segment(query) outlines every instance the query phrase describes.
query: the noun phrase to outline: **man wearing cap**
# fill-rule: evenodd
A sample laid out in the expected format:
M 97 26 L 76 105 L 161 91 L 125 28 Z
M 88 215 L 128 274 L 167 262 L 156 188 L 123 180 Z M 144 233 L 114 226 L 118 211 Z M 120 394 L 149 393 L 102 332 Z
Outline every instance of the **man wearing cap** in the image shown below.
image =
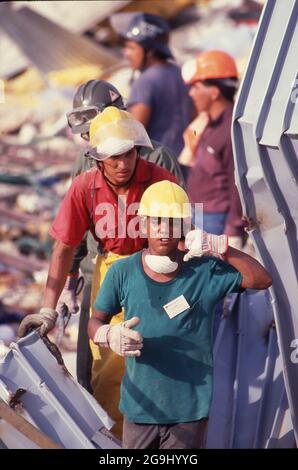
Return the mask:
M 228 293 L 248 288 L 255 289 L 265 289 L 272 284 L 271 276 L 256 260 L 236 249 L 228 247 L 228 235 L 215 236 L 199 230 L 189 231 L 189 224 L 185 222 L 192 216 L 188 198 L 184 190 L 171 181 L 162 181 L 151 185 L 142 196 L 138 213 L 141 218 L 141 225 L 148 239 L 148 247 L 129 257 L 115 263 L 110 269 L 96 298 L 93 315 L 89 323 L 89 335 L 93 342 L 126 358 L 126 368 L 121 387 L 120 409 L 124 415 L 123 447 L 131 449 L 193 449 L 203 447 L 212 393 L 212 374 L 213 370 L 212 337 L 215 304 Z M 125 313 L 125 322 L 114 327 L 109 320 L 123 308 Z M 177 248 L 182 235 L 186 235 L 185 244 L 189 251 L 186 255 Z
M 192 203 L 203 203 L 203 225 L 206 231 L 216 234 L 224 233 L 230 236 L 230 244 L 234 243 L 235 247 L 241 248 L 244 234 L 243 229 L 242 210 L 234 176 L 234 164 L 231 137 L 231 125 L 234 95 L 237 89 L 238 79 L 238 73 L 234 59 L 224 51 L 216 50 L 210 50 L 199 54 L 196 58 L 185 63 L 182 70 L 183 77 L 186 83 L 191 86 L 189 93 L 194 103 L 198 116 L 185 132 L 185 146 L 183 154 L 184 164 L 187 153 L 190 170 L 186 188 Z
M 242 218 L 242 209 L 238 191 L 235 184 L 233 155 L 231 137 L 231 125 L 234 96 L 236 92 L 238 83 L 238 74 L 236 64 L 233 58 L 225 52 L 220 50 L 209 50 L 199 54 L 196 58 L 187 62 L 183 65 L 182 72 L 185 83 L 191 86 L 189 93 L 194 103 L 198 116 L 189 126 L 184 133 L 185 146 L 180 157 L 185 165 L 188 158 L 189 170 L 187 184 L 187 191 L 192 203 L 203 203 L 203 214 L 193 211 L 193 224 L 215 235 L 223 233 L 229 235 L 229 244 L 241 250 L 244 240 L 244 224 Z M 223 301 L 217 307 L 215 326 L 215 331 L 217 331 L 223 306 Z
M 165 20 L 159 16 L 146 13 L 137 13 L 121 13 L 113 15 L 111 19 L 112 26 L 124 42 L 124 55 L 134 71 L 139 71 L 141 75 L 133 82 L 127 104 L 129 111 L 144 125 L 150 138 L 158 141 L 166 145 L 178 156 L 183 146 L 183 131 L 191 120 L 193 105 L 187 94 L 187 87 L 184 85 L 179 67 L 172 61 L 173 57 L 168 45 L 169 27 Z
M 115 260 L 133 253 L 145 246 L 146 240 L 138 236 L 130 223 L 134 216 L 141 197 L 145 189 L 151 184 L 165 179 L 176 182 L 176 178 L 172 174 L 152 163 L 139 158 L 137 149 L 141 146 L 153 147 L 142 124 L 134 119 L 130 113 L 111 106 L 107 108 L 92 120 L 90 126 L 90 156 L 96 160 L 96 166 L 75 178 L 63 201 L 49 233 L 56 241 L 50 264 L 42 308 L 39 314 L 28 315 L 20 325 L 19 336 L 24 336 L 29 328 L 40 328 L 40 334 L 45 334 L 53 328 L 57 319 L 56 306 L 70 268 L 75 250 L 89 229 L 95 240 L 101 245 L 102 255 L 97 257 L 92 288 L 94 296 L 108 269 Z M 117 435 L 121 437 L 121 416 L 117 409 L 119 386 L 123 371 L 123 362 L 112 353 L 108 355 L 105 350 L 101 361 L 98 347 L 93 347 L 92 385 L 94 396 L 117 423 L 113 430 Z M 116 317 L 113 321 L 120 321 Z

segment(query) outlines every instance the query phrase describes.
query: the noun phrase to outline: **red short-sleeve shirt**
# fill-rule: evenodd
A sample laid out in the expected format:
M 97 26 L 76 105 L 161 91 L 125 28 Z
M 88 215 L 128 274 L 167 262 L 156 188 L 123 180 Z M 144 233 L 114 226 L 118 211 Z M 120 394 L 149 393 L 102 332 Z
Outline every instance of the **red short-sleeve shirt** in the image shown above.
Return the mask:
M 91 231 L 95 239 L 100 242 L 103 251 L 111 251 L 118 254 L 131 254 L 143 248 L 146 242 L 144 238 L 131 236 L 131 233 L 135 233 L 132 229 L 135 225 L 135 216 L 138 205 L 132 203 L 139 203 L 143 193 L 147 187 L 156 182 L 166 180 L 178 183 L 175 177 L 168 171 L 150 162 L 139 159 L 134 177 L 131 183 L 127 197 L 125 213 L 119 211 L 118 198 L 107 183 L 100 170 L 94 168 L 76 177 L 64 198 L 49 233 L 53 238 L 71 246 L 77 246 L 87 230 Z

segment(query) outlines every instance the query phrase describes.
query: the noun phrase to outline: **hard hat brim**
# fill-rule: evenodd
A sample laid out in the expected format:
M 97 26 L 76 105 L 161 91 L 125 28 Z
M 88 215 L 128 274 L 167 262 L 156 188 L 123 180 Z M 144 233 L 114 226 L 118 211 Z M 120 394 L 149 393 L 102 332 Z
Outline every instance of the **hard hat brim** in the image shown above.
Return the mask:
M 121 154 L 129 151 L 135 146 L 135 142 L 132 140 L 130 140 L 108 139 L 103 145 L 93 148 L 90 154 L 93 158 L 99 161 L 103 161 L 113 156 L 121 155 Z

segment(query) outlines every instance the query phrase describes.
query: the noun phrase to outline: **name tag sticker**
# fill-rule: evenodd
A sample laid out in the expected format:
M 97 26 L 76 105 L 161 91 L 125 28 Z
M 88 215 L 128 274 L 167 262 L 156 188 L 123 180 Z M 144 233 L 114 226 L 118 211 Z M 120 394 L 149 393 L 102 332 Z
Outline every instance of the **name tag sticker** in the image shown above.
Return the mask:
M 173 300 L 167 304 L 166 303 L 163 307 L 167 314 L 171 320 L 173 318 L 184 311 L 190 307 L 190 306 L 184 296 L 185 295 L 180 295 L 180 296 Z

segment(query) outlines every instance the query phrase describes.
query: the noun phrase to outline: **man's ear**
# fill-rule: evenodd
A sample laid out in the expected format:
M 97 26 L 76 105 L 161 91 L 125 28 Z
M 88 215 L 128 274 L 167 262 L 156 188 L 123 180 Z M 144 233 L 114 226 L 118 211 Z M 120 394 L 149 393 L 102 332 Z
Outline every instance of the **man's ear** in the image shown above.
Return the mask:
M 211 87 L 211 98 L 214 102 L 215 101 L 220 97 L 221 93 L 220 89 L 216 86 L 215 85 Z
M 97 167 L 101 172 L 103 169 L 103 167 L 102 162 L 98 161 L 97 162 Z
M 145 51 L 146 54 L 146 58 L 151 59 L 155 57 L 155 55 L 154 50 L 150 50 L 152 49 Z

